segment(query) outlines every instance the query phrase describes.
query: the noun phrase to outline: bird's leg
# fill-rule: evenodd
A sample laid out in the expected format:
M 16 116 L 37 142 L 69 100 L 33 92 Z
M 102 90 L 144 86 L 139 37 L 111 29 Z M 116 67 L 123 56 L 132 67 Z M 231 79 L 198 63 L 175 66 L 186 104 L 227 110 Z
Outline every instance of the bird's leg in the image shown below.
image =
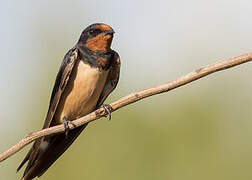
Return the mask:
M 75 127 L 77 126 L 73 123 L 72 122 L 72 121 L 67 120 L 67 119 L 64 115 L 63 120 L 63 122 L 65 130 L 65 134 L 67 138 L 68 133 L 70 130 L 69 124 L 71 124 Z
M 104 104 L 100 107 L 103 107 L 105 112 L 105 116 L 106 118 L 108 114 L 109 117 L 109 120 L 111 120 L 111 111 L 114 109 L 108 104 Z
M 70 129 L 69 126 L 69 124 L 73 124 L 71 125 L 76 126 L 70 121 L 66 119 L 68 118 L 64 117 L 63 116 L 63 121 L 65 132 L 65 136 L 67 137 Z

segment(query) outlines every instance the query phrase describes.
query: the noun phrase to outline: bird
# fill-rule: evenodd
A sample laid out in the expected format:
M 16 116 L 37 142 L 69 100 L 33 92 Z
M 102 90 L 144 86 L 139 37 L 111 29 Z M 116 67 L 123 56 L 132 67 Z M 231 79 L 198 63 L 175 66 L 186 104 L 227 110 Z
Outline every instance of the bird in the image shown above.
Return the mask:
M 120 69 L 120 58 L 118 53 L 110 48 L 115 31 L 109 25 L 102 23 L 96 23 L 90 25 L 82 31 L 79 39 L 74 47 L 68 51 L 64 57 L 58 72 L 52 92 L 46 117 L 44 122 L 43 129 L 64 123 L 65 133 L 43 137 L 36 140 L 31 148 L 17 169 L 18 172 L 24 164 L 28 162 L 22 177 L 23 180 L 31 180 L 44 174 L 48 169 L 68 148 L 83 130 L 84 130 L 88 123 L 70 130 L 68 125 L 72 121 L 85 115 L 101 107 L 109 114 L 112 107 L 103 103 L 108 96 L 116 87 L 119 81 Z

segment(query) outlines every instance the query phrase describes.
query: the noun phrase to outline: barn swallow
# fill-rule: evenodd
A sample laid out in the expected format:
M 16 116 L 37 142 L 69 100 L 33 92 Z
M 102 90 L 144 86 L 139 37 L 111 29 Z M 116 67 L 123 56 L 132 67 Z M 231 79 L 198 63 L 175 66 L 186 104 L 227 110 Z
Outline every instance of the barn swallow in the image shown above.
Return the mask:
M 24 159 L 16 170 L 18 171 L 28 161 L 26 168 L 23 175 L 23 180 L 30 180 L 36 177 L 40 177 L 67 149 L 84 129 L 87 125 L 87 123 L 72 130 L 67 129 L 67 123 L 80 117 L 84 116 L 102 106 L 104 101 L 117 85 L 119 79 L 120 69 L 120 59 L 118 53 L 111 49 L 111 45 L 113 37 L 114 31 L 110 26 L 101 23 L 97 23 L 89 26 L 83 31 L 77 43 L 73 48 L 69 50 L 65 56 L 58 72 L 50 100 L 48 112 L 44 122 L 43 129 L 64 123 L 65 129 L 68 133 L 64 133 L 45 137 L 36 140 Z

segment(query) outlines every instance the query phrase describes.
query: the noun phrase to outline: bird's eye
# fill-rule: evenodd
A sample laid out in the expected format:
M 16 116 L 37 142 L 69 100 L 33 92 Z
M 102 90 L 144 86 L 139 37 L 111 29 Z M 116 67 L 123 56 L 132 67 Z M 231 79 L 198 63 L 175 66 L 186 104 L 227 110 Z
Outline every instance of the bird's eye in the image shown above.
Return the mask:
M 93 34 L 94 32 L 94 30 L 92 30 L 88 32 L 90 33 L 88 34 Z
M 96 29 L 92 29 L 94 30 L 90 30 L 89 33 L 91 36 L 95 36 L 100 33 L 100 30 Z

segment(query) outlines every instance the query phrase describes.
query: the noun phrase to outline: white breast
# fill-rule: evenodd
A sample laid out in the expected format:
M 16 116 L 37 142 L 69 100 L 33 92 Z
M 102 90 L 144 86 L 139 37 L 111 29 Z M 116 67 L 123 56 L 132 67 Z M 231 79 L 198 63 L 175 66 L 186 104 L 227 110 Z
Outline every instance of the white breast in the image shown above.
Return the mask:
M 98 100 L 103 89 L 108 75 L 108 71 L 101 71 L 97 68 L 92 68 L 87 64 L 80 60 L 75 66 L 72 73 L 64 92 L 63 93 L 59 102 L 57 110 L 55 114 L 55 120 L 57 124 L 62 123 L 63 117 L 66 117 L 67 120 L 73 120 L 77 118 L 85 115 L 93 111 L 96 106 Z

